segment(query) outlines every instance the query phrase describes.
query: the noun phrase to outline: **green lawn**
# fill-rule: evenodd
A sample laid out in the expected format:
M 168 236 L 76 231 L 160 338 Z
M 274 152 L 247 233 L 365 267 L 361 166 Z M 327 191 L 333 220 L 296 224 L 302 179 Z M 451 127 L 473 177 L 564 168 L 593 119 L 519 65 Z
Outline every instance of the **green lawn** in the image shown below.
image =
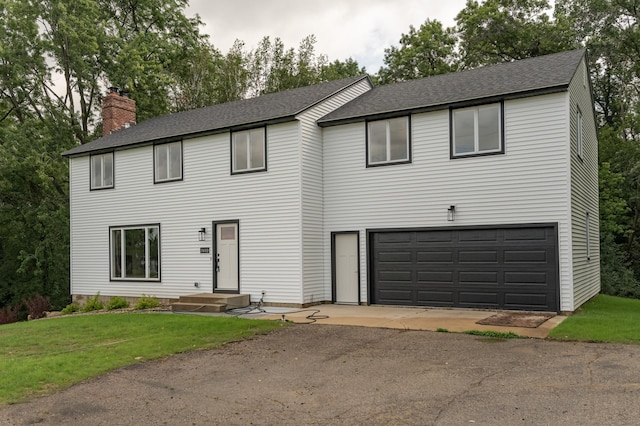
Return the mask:
M 241 319 L 234 317 L 221 317 L 151 313 L 115 314 L 73 316 L 10 324 L 0 326 L 0 404 L 14 403 L 28 397 L 45 394 L 120 367 L 191 350 L 216 347 L 225 343 L 265 332 L 282 326 L 283 322 Z
M 599 295 L 582 306 L 578 312 L 564 320 L 561 324 L 551 331 L 549 338 L 560 340 L 574 340 L 600 342 L 608 342 L 640 344 L 640 300 L 603 295 Z

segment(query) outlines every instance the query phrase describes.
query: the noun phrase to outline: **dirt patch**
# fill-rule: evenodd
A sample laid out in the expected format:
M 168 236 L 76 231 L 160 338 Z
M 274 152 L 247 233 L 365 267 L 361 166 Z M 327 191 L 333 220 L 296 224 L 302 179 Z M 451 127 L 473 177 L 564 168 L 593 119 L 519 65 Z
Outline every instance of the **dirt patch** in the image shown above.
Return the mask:
M 555 316 L 555 314 L 545 313 L 510 312 L 501 312 L 476 322 L 477 324 L 486 325 L 530 328 L 536 328 L 549 319 Z

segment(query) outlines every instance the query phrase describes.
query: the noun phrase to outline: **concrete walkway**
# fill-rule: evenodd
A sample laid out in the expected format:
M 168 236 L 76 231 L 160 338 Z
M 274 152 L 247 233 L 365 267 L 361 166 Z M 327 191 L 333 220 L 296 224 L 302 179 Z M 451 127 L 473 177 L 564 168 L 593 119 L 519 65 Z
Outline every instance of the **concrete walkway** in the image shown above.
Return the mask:
M 268 312 L 257 316 L 263 319 L 282 319 L 298 323 L 306 323 L 313 322 L 319 324 L 347 325 L 371 327 L 413 330 L 432 330 L 445 329 L 451 332 L 460 332 L 472 330 L 510 332 L 523 336 L 537 338 L 546 338 L 551 330 L 563 321 L 567 317 L 558 315 L 546 321 L 536 328 L 504 326 L 481 325 L 476 323 L 497 313 L 496 311 L 461 309 L 446 309 L 407 307 L 336 305 L 325 304 L 298 310 L 284 310 L 278 313 L 277 308 L 264 308 Z

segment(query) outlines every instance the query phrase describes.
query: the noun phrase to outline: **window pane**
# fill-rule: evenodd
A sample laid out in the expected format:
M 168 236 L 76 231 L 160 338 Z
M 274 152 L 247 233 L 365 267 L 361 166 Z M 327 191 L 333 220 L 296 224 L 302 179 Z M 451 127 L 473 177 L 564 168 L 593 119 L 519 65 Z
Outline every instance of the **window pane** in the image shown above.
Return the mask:
M 113 186 L 113 153 L 109 154 L 104 154 L 103 184 L 105 187 L 109 187 Z
M 237 171 L 246 170 L 248 165 L 247 164 L 247 153 L 248 137 L 248 133 L 244 132 L 242 133 L 234 133 L 234 147 L 233 151 L 234 159 L 234 170 Z
M 157 227 L 148 228 L 149 259 L 149 278 L 159 278 L 159 230 Z
M 255 129 L 250 132 L 250 159 L 251 161 L 250 168 L 254 169 L 257 168 L 264 168 L 264 129 L 260 129 Z
M 478 121 L 479 143 L 479 151 L 485 151 L 498 150 L 500 149 L 499 110 L 499 105 L 490 105 L 492 106 L 480 107 L 478 110 Z
M 156 153 L 156 180 L 163 180 L 167 179 L 167 147 L 166 145 L 160 145 L 155 147 Z
M 145 265 L 145 229 L 124 229 L 125 237 L 125 261 L 126 265 L 125 276 L 127 278 L 146 278 Z
M 454 154 L 461 154 L 474 152 L 474 110 L 458 110 L 454 112 Z
M 387 161 L 386 133 L 387 125 L 386 121 L 369 122 L 369 163 L 375 163 Z
M 92 180 L 91 184 L 92 188 L 98 188 L 102 187 L 102 167 L 101 156 L 92 156 L 91 159 L 92 176 Z
M 121 230 L 113 230 L 112 233 L 112 278 L 122 278 L 122 274 L 121 267 L 122 263 L 121 250 Z
M 390 151 L 391 156 L 390 161 L 404 160 L 408 160 L 408 119 L 403 117 L 391 120 L 389 120 L 390 138 Z
M 177 142 L 168 145 L 169 153 L 170 157 L 169 158 L 169 178 L 181 178 L 181 142 Z

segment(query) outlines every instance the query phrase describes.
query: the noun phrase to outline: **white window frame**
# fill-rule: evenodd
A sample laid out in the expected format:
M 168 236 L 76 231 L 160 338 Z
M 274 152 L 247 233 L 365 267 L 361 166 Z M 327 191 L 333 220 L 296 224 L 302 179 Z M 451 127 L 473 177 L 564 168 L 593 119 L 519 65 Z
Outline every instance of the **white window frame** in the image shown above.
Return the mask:
M 584 155 L 584 134 L 583 136 L 584 128 L 584 123 L 582 113 L 578 107 L 576 110 L 576 128 L 577 154 L 580 159 L 583 159 Z
M 114 155 L 113 151 L 108 153 L 100 154 L 90 156 L 90 190 L 114 188 L 115 177 L 114 170 L 115 172 L 114 161 Z M 105 184 L 105 158 L 110 156 L 111 160 L 111 184 Z M 95 166 L 94 161 L 100 161 L 100 169 L 101 171 L 100 182 L 95 182 L 94 177 L 94 168 Z
M 496 154 L 503 154 L 505 150 L 504 135 L 504 106 L 503 102 L 498 102 L 496 103 L 492 103 L 460 108 L 451 108 L 450 113 L 451 151 L 450 156 L 452 158 L 460 158 L 472 156 L 476 156 Z M 479 112 L 482 107 L 497 106 L 498 108 L 498 148 L 487 150 L 480 150 L 479 125 Z M 474 149 L 472 152 L 456 153 L 455 118 L 457 112 L 462 112 L 465 111 L 474 111 Z
M 161 249 L 160 224 L 153 224 L 151 225 L 127 226 L 118 226 L 109 228 L 109 237 L 110 245 L 109 249 L 110 267 L 110 279 L 113 281 L 150 281 L 157 282 L 161 281 Z M 145 232 L 145 277 L 126 277 L 126 246 L 125 231 L 132 230 L 141 230 L 142 228 Z M 150 256 L 149 237 L 150 229 L 157 229 L 158 243 L 158 250 L 157 257 L 158 261 L 157 268 L 157 277 L 150 277 Z M 120 276 L 116 276 L 116 266 L 117 264 L 114 251 L 115 243 L 115 232 L 120 230 Z
M 178 142 L 173 142 L 154 145 L 153 153 L 154 157 L 154 183 L 159 183 L 180 180 L 182 180 L 183 174 L 183 150 L 182 141 L 176 141 Z M 171 148 L 175 146 L 179 146 L 180 157 L 179 160 L 179 175 L 175 176 L 171 175 L 172 166 L 171 159 Z M 165 152 L 167 164 L 167 176 L 163 178 L 159 177 L 159 171 L 158 167 L 159 165 L 158 156 L 160 151 L 164 150 Z
M 231 133 L 231 174 L 240 174 L 254 172 L 267 171 L 267 136 L 266 127 L 260 127 L 239 131 L 235 131 Z M 253 166 L 252 162 L 251 139 L 251 134 L 258 131 L 262 131 L 262 164 Z M 236 139 L 242 135 L 246 135 L 246 160 L 247 168 L 236 168 L 236 144 L 240 142 Z
M 411 143 L 410 139 L 411 129 L 411 121 L 409 116 L 400 117 L 382 120 L 368 121 L 367 124 L 367 166 L 374 166 L 391 164 L 406 163 L 411 162 Z M 406 154 L 405 158 L 391 159 L 391 121 L 405 120 L 406 124 L 406 133 L 405 138 Z M 371 146 L 371 142 L 373 139 L 371 133 L 371 125 L 375 123 L 381 123 L 385 122 L 385 132 L 386 156 L 385 160 L 379 161 L 372 161 L 371 156 L 372 151 Z

